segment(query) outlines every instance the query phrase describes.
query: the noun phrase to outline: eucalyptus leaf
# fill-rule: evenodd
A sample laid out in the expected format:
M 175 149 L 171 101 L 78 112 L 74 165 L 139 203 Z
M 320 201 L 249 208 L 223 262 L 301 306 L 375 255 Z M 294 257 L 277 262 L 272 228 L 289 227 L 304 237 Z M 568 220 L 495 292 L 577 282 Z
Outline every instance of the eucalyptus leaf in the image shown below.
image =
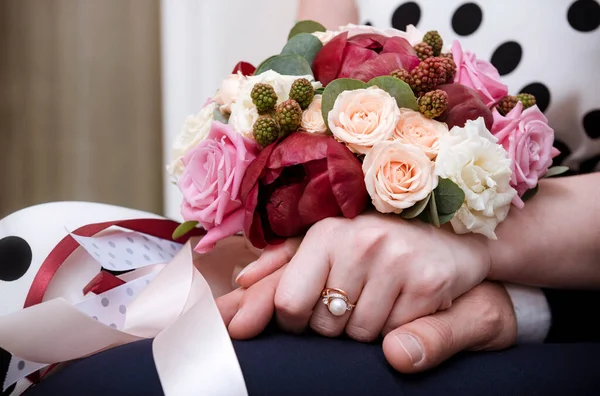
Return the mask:
M 174 231 L 172 235 L 172 239 L 176 240 L 180 238 L 195 228 L 199 223 L 198 221 L 188 221 L 179 225 Z
M 265 63 L 269 61 L 273 58 L 279 55 L 272 55 L 260 63 L 257 67 L 253 75 L 257 75 L 259 74 L 263 71 L 265 71 L 266 70 L 262 70 L 264 66 Z M 260 70 L 260 73 L 259 72 Z
M 325 32 L 326 28 L 321 24 L 315 21 L 309 20 L 304 20 L 296 23 L 290 31 L 288 36 L 288 40 L 297 35 L 303 33 Z
M 323 94 L 324 90 L 324 87 L 319 87 L 321 88 L 317 88 L 315 91 L 315 94 Z
M 221 122 L 224 124 L 228 124 L 229 120 L 229 114 L 223 114 L 218 108 L 214 110 L 213 115 L 214 120 L 217 121 Z
M 544 178 L 548 178 L 557 176 L 565 173 L 569 171 L 569 167 L 565 166 L 556 166 L 548 169 L 547 173 L 542 177 Z
M 308 75 L 313 75 L 311 66 L 305 58 L 297 54 L 287 54 L 285 55 L 277 55 L 267 59 L 256 69 L 255 75 L 258 75 L 266 71 L 271 70 L 283 75 L 299 76 Z
M 453 214 L 439 214 L 438 216 L 440 225 L 446 224 L 446 223 L 450 222 L 455 215 L 455 213 L 451 213 Z
M 399 108 L 408 108 L 414 110 L 418 110 L 418 104 L 415 96 L 410 86 L 400 79 L 390 76 L 380 76 L 371 80 L 366 84 L 369 86 L 376 86 L 385 91 L 395 98 Z
M 337 98 L 342 91 L 354 90 L 368 87 L 367 84 L 359 80 L 342 78 L 334 80 L 327 85 L 323 93 L 322 100 L 322 115 L 325 122 L 328 127 L 328 114 L 332 109 Z
M 287 42 L 280 55 L 292 54 L 296 54 L 305 58 L 311 66 L 316 55 L 321 49 L 323 46 L 319 39 L 311 34 L 307 33 L 301 33 L 294 36 Z
M 418 202 L 411 207 L 401 212 L 400 216 L 405 219 L 412 219 L 420 215 L 426 208 L 428 204 L 431 197 L 431 195 L 428 196 L 428 197 L 423 200 Z
M 435 190 L 435 197 L 437 208 L 437 212 L 440 214 L 453 214 L 461 207 L 465 199 L 465 195 L 462 189 L 452 181 L 448 179 L 440 178 L 438 180 L 438 185 Z
M 431 221 L 431 222 L 434 226 L 439 228 L 440 226 L 440 221 L 438 213 L 438 211 L 436 203 L 436 196 L 435 191 L 432 191 L 431 196 L 428 207 L 429 209 L 429 217 Z
M 523 202 L 524 202 L 534 197 L 537 193 L 539 189 L 539 184 L 533 188 L 526 191 L 521 198 Z

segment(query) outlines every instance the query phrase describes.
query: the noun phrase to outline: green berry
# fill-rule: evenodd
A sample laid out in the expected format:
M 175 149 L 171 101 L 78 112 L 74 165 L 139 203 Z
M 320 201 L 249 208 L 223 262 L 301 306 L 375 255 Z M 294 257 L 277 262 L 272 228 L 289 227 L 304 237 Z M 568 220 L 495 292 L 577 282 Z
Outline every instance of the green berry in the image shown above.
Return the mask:
M 272 86 L 268 84 L 258 83 L 253 86 L 253 87 L 250 95 L 253 103 L 256 107 L 259 113 L 263 114 L 273 110 L 275 108 L 278 98 Z
M 253 125 L 253 135 L 258 144 L 265 147 L 274 142 L 279 138 L 280 128 L 278 124 L 274 118 L 268 115 L 261 115 Z
M 297 130 L 301 123 L 302 114 L 302 110 L 299 104 L 294 99 L 290 99 L 283 102 L 277 107 L 275 115 L 275 119 L 280 126 L 282 135 L 286 135 Z
M 426 93 L 422 95 L 419 99 L 419 110 L 421 114 L 428 118 L 434 118 L 440 116 L 446 109 L 448 105 L 448 95 L 445 91 L 439 90 L 434 90 Z
M 312 101 L 315 95 L 315 91 L 311 83 L 307 79 L 304 78 L 300 79 L 296 79 L 293 83 L 290 91 L 289 98 L 295 100 L 300 106 L 302 110 L 308 108 Z
M 516 96 L 515 96 L 508 95 L 503 98 L 497 103 L 496 108 L 500 114 L 505 116 L 506 115 L 516 106 L 519 100 Z
M 422 41 L 428 44 L 432 47 L 434 56 L 439 56 L 441 52 L 443 45 L 443 40 L 440 35 L 437 31 L 433 30 L 434 31 L 429 31 L 425 34 Z
M 428 44 L 424 42 L 422 42 L 414 46 L 414 50 L 416 51 L 418 57 L 421 61 L 433 56 L 433 51 L 432 47 Z
M 410 73 L 404 69 L 397 69 L 390 73 L 390 75 L 399 79 L 403 81 L 410 86 L 414 85 L 413 84 L 413 80 L 412 77 Z
M 526 109 L 535 105 L 536 103 L 536 99 L 534 95 L 526 93 L 521 93 L 517 95 L 516 96 L 517 100 L 523 103 L 523 108 Z

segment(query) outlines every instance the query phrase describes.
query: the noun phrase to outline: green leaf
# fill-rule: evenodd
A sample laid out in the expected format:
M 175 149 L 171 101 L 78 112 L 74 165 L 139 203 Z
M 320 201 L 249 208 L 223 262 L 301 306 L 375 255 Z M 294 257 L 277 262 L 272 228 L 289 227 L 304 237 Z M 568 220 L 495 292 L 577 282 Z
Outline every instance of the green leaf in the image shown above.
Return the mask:
M 281 53 L 282 55 L 291 54 L 296 54 L 305 58 L 311 66 L 316 55 L 321 49 L 323 46 L 320 40 L 314 36 L 308 33 L 300 33 L 291 38 L 284 47 Z
M 322 88 L 318 88 L 315 90 L 315 94 L 323 94 L 324 90 L 324 87 L 320 87 Z
M 431 222 L 434 226 L 439 228 L 440 226 L 440 220 L 438 215 L 438 211 L 436 203 L 436 199 L 435 191 L 432 191 L 431 196 L 431 198 L 428 206 L 429 208 L 429 217 L 431 221 Z
M 431 195 L 428 196 L 428 197 L 423 200 L 416 203 L 416 204 L 409 208 L 401 212 L 400 216 L 405 219 L 412 219 L 420 215 L 426 208 L 428 204 L 431 197 Z
M 257 67 L 253 75 L 257 75 L 261 73 L 258 72 L 263 69 L 265 63 L 269 61 L 273 58 L 279 55 L 272 55 L 260 63 Z
M 304 20 L 296 23 L 291 30 L 288 36 L 288 40 L 297 35 L 302 33 L 325 32 L 326 28 L 318 22 L 310 20 Z
M 440 226 L 447 223 L 450 222 L 455 215 L 455 213 L 451 213 L 453 214 L 438 214 Z
M 188 221 L 179 225 L 174 231 L 172 235 L 172 239 L 176 240 L 180 238 L 189 232 L 193 229 L 198 225 L 198 221 Z
M 461 188 L 449 179 L 439 178 L 438 185 L 435 190 L 435 197 L 437 208 L 437 212 L 440 214 L 454 214 L 462 205 L 465 199 L 465 195 Z
M 328 127 L 328 114 L 333 107 L 336 100 L 340 93 L 344 91 L 359 89 L 368 87 L 367 84 L 359 80 L 342 78 L 334 80 L 327 85 L 323 93 L 322 102 L 322 115 L 325 122 Z
M 530 199 L 536 195 L 539 189 L 539 184 L 533 188 L 526 191 L 521 198 L 523 201 L 524 202 Z
M 569 167 L 565 166 L 557 166 L 549 168 L 547 172 L 542 178 L 546 178 L 553 177 L 563 174 L 569 171 Z
M 418 104 L 415 96 L 410 86 L 400 79 L 390 76 L 380 76 L 371 80 L 366 84 L 369 86 L 376 86 L 387 92 L 396 99 L 398 107 L 403 108 L 408 108 L 414 110 L 418 110 Z
M 269 58 L 262 63 L 253 74 L 258 75 L 268 70 L 272 70 L 283 75 L 301 76 L 304 75 L 313 75 L 311 66 L 305 58 L 297 54 L 288 54 L 284 55 L 276 55 Z
M 213 119 L 216 121 L 222 122 L 224 124 L 228 124 L 229 120 L 229 114 L 226 115 L 222 113 L 221 112 L 218 108 L 214 110 L 213 115 Z

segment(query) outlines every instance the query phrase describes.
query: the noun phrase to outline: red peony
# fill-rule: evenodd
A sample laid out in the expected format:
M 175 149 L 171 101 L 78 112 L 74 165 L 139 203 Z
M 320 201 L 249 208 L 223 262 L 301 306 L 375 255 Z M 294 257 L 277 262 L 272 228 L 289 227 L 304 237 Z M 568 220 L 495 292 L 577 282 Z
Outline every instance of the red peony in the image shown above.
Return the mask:
M 256 68 L 251 64 L 247 62 L 241 61 L 240 60 L 235 66 L 231 74 L 236 74 L 240 71 L 244 76 L 248 76 L 253 75 L 253 74 L 256 70 Z
M 313 70 L 316 79 L 325 85 L 337 78 L 352 78 L 367 82 L 375 77 L 388 75 L 393 71 L 401 68 L 410 71 L 420 63 L 415 51 L 408 41 L 400 37 L 388 37 L 377 34 L 361 34 L 348 38 L 348 31 L 338 35 L 325 45 L 317 54 L 313 63 Z
M 467 120 L 475 120 L 482 116 L 488 130 L 491 130 L 494 121 L 491 110 L 485 104 L 481 99 L 477 91 L 460 84 L 444 84 L 436 88 L 445 91 L 448 95 L 448 105 L 445 111 L 437 120 L 441 121 L 446 123 L 450 129 L 455 126 L 464 127 Z
M 256 248 L 263 248 L 267 245 L 280 243 L 286 238 L 303 234 L 313 223 L 328 217 L 343 216 L 349 218 L 355 217 L 365 209 L 368 197 L 360 161 L 343 145 L 335 141 L 334 137 L 297 132 L 280 142 L 267 146 L 249 166 L 242 182 L 241 195 L 245 210 L 244 230 L 247 237 Z

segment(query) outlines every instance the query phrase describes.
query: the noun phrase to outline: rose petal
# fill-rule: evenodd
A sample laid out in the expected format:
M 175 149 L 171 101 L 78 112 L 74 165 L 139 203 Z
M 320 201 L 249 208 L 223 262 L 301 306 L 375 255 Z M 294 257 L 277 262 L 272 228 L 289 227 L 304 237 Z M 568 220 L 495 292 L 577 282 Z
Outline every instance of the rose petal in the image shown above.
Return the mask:
M 367 82 L 376 77 L 390 75 L 391 72 L 398 69 L 403 68 L 403 56 L 399 54 L 391 53 L 382 54 L 371 60 L 362 63 L 361 65 L 354 68 L 349 76 L 349 78 L 357 79 L 362 81 Z
M 401 55 L 402 67 L 406 70 L 410 71 L 416 67 L 420 62 L 414 49 L 406 39 L 399 37 L 392 37 L 387 39 L 380 54 L 393 53 Z
M 353 36 L 348 39 L 348 42 L 364 48 L 367 48 L 378 53 L 382 50 L 384 45 L 389 38 L 379 34 L 373 33 L 364 33 L 362 34 L 358 34 Z
M 240 209 L 228 215 L 221 224 L 208 230 L 205 236 L 199 241 L 194 250 L 199 253 L 205 253 L 213 249 L 216 243 L 220 240 L 233 235 L 243 230 L 244 218 L 245 214 L 243 209 L 241 207 Z
M 346 32 L 336 36 L 317 53 L 313 62 L 313 70 L 316 80 L 320 81 L 325 86 L 336 78 L 341 67 L 345 49 L 347 42 L 348 33 Z
M 475 120 L 480 117 L 483 117 L 486 127 L 491 130 L 494 120 L 493 114 L 480 98 L 478 93 L 474 90 L 461 84 L 444 84 L 436 88 L 445 91 L 448 95 L 448 105 L 447 109 L 437 120 L 447 123 L 450 129 L 455 126 L 464 127 L 467 120 Z
M 277 188 L 271 195 L 269 201 L 266 206 L 269 224 L 274 233 L 283 237 L 290 237 L 298 235 L 304 231 L 305 227 L 302 223 L 301 218 L 298 212 L 298 205 L 304 191 L 305 185 L 302 183 L 295 183 L 297 184 L 288 185 Z

